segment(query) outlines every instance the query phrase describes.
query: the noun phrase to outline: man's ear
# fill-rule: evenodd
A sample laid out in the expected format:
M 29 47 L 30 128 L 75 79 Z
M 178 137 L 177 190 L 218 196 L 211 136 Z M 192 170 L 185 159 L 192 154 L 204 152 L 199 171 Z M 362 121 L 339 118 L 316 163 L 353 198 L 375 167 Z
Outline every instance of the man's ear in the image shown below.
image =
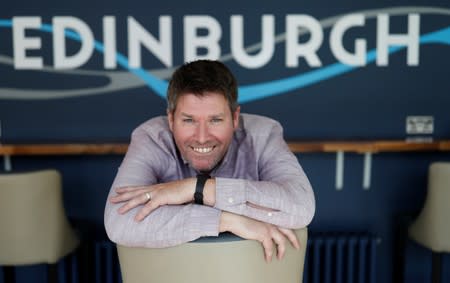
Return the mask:
M 238 106 L 234 112 L 233 115 L 233 125 L 234 129 L 237 129 L 239 124 L 240 110 L 240 106 Z
M 168 120 L 170 131 L 173 132 L 174 115 L 173 112 L 175 111 L 170 111 L 168 108 L 166 112 L 167 114 Z

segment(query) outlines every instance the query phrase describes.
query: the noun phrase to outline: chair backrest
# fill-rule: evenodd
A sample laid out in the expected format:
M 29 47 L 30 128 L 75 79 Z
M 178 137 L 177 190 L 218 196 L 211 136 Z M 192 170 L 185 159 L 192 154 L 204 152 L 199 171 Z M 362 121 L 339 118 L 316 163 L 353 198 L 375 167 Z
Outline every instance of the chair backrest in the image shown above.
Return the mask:
M 78 245 L 79 241 L 67 219 L 62 201 L 61 176 L 57 170 L 42 170 L 33 172 L 0 174 L 0 265 L 19 265 L 43 263 L 55 263 L 61 258 L 75 249 Z
M 450 162 L 437 162 L 432 164 L 429 169 L 427 196 L 422 210 L 419 216 L 411 226 L 409 230 L 410 237 L 419 243 L 436 252 L 450 252 L 450 227 L 449 223 L 450 215 Z
M 301 246 L 299 251 L 288 245 L 284 259 L 280 261 L 274 258 L 270 264 L 265 262 L 261 244 L 255 241 L 241 239 L 234 236 L 210 238 L 169 248 L 159 249 L 140 248 L 117 246 L 123 282 L 128 283 L 162 282 L 167 283 L 213 283 L 274 283 L 297 283 L 302 282 L 304 261 L 307 244 L 307 228 L 296 230 Z

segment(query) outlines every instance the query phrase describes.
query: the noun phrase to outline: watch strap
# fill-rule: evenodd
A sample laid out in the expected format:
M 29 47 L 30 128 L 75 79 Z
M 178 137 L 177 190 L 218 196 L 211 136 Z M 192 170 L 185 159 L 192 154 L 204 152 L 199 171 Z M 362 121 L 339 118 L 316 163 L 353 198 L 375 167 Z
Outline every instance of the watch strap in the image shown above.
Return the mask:
M 198 174 L 197 176 L 196 187 L 194 195 L 194 201 L 196 204 L 203 205 L 203 192 L 206 181 L 211 177 L 207 174 Z

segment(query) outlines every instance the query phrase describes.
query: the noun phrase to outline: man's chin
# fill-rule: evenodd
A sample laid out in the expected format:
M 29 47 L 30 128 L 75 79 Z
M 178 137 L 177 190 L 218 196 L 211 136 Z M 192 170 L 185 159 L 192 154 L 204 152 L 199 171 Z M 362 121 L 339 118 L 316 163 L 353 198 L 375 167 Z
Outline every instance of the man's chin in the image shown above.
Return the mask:
M 206 166 L 208 167 L 204 166 L 200 167 L 193 166 L 194 169 L 199 172 L 207 172 L 211 171 L 212 167 L 210 166 Z
M 191 165 L 196 171 L 203 172 L 207 172 L 211 170 L 214 166 L 209 163 L 208 164 L 202 163 L 192 163 Z

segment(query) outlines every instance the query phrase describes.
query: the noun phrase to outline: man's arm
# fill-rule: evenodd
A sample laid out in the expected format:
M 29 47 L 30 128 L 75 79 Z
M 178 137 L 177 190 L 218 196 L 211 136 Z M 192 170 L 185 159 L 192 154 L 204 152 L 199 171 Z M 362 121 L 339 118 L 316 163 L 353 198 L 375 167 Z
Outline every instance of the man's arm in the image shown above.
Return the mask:
M 291 152 L 283 138 L 282 128 L 279 123 L 275 122 L 269 127 L 264 127 L 264 131 L 254 142 L 254 151 L 260 149 L 257 154 L 258 180 L 253 180 L 238 178 L 228 178 L 218 177 L 208 180 L 205 185 L 204 194 L 205 204 L 221 210 L 245 216 L 281 227 L 295 229 L 307 226 L 312 220 L 315 210 L 315 203 L 314 194 L 309 181 L 295 155 Z M 189 193 L 188 197 L 192 195 L 195 184 L 191 179 L 190 188 L 184 191 Z
M 132 209 L 142 206 L 139 210 L 134 219 L 136 221 L 143 221 L 144 225 L 148 219 L 153 217 L 163 211 L 168 207 L 174 207 L 174 203 L 183 203 L 192 199 L 194 178 L 187 179 L 149 186 L 130 187 L 126 188 L 118 189 L 119 194 L 111 198 L 112 203 L 120 203 L 123 205 L 117 210 L 121 214 L 127 214 L 131 213 Z M 221 232 L 229 231 L 245 239 L 249 239 L 259 241 L 263 246 L 266 261 L 270 262 L 276 249 L 277 259 L 283 259 L 288 240 L 296 249 L 300 245 L 293 231 L 289 229 L 282 228 L 241 215 L 223 211 L 220 215 L 219 230 Z M 206 205 L 213 205 L 214 198 L 211 198 L 211 192 L 214 192 L 214 180 L 208 181 L 210 190 L 205 188 L 208 192 L 204 200 Z M 160 231 L 159 227 L 153 224 L 150 233 L 156 228 Z M 161 235 L 170 235 L 171 231 L 167 231 Z M 159 241 L 167 242 L 166 237 Z M 180 244 L 178 243 L 172 243 L 170 245 Z M 149 194 L 150 199 L 145 195 Z M 173 205 L 166 205 L 169 203 Z
M 273 122 L 268 126 L 262 126 L 256 129 L 257 134 L 253 141 L 253 147 L 257 150 L 258 180 L 237 179 L 229 178 L 215 178 L 216 191 L 215 193 L 216 201 L 214 208 L 242 215 L 282 227 L 294 229 L 305 227 L 311 222 L 315 211 L 315 199 L 310 183 L 296 157 L 288 147 L 283 137 L 283 131 L 281 125 L 277 122 Z
M 108 234 L 113 241 L 129 245 L 148 246 L 168 246 L 190 241 L 199 237 L 218 234 L 220 222 L 224 213 L 220 214 L 220 210 L 231 211 L 236 224 L 230 231 L 246 238 L 247 234 L 237 228 L 243 227 L 241 220 L 247 223 L 251 220 L 272 227 L 268 222 L 280 227 L 298 228 L 306 226 L 310 221 L 314 212 L 314 198 L 310 185 L 296 159 L 289 150 L 281 135 L 274 135 L 272 139 L 264 142 L 275 145 L 261 155 L 259 164 L 262 181 L 255 181 L 221 178 L 211 179 L 206 182 L 204 193 L 204 206 L 180 204 L 192 202 L 195 189 L 196 178 L 191 178 L 155 185 L 156 180 L 144 180 L 137 176 L 147 176 L 152 169 L 145 166 L 146 149 L 137 146 L 142 143 L 132 143 L 111 192 L 105 213 L 105 224 Z M 276 242 L 277 233 L 265 233 L 264 239 L 272 239 Z M 113 189 L 122 186 L 149 183 L 154 185 Z M 145 192 L 150 193 L 152 199 L 148 201 Z M 122 176 L 127 176 L 132 179 L 124 181 Z M 153 157 L 152 162 L 162 162 Z M 158 220 L 164 225 L 159 227 Z M 217 230 L 210 229 L 215 225 Z M 261 222 L 249 218 L 261 220 Z
M 245 216 L 282 227 L 295 229 L 307 226 L 314 215 L 315 205 L 314 195 L 311 186 L 296 157 L 292 154 L 282 136 L 282 127 L 276 122 L 266 136 L 258 141 L 264 144 L 264 149 L 259 156 L 258 170 L 260 180 L 251 180 L 215 177 L 206 182 L 204 192 L 204 204 L 218 209 Z M 137 216 L 140 221 L 158 207 L 169 204 L 180 204 L 193 201 L 196 178 L 189 178 L 184 180 L 149 186 L 143 189 L 135 188 L 129 188 L 128 190 L 118 191 L 121 195 L 114 201 L 125 202 L 121 212 L 125 212 L 146 202 L 145 193 L 150 192 L 153 199 L 143 207 Z
M 300 244 L 295 234 L 292 230 L 275 226 L 274 225 L 252 219 L 245 216 L 235 214 L 227 212 L 222 212 L 220 222 L 219 228 L 221 232 L 228 231 L 243 238 L 258 241 L 262 244 L 266 261 L 270 262 L 274 253 L 274 247 L 276 251 L 276 256 L 279 260 L 283 258 L 286 250 L 286 242 L 289 241 L 296 249 L 300 249 Z
M 204 213 L 208 213 L 208 205 L 213 205 L 210 193 L 206 194 L 210 197 L 205 198 L 205 206 L 191 205 L 174 205 L 160 204 L 167 202 L 184 202 L 183 196 L 189 196 L 181 192 L 188 192 L 192 195 L 193 191 L 190 187 L 194 178 L 187 179 L 151 186 L 130 187 L 117 190 L 121 192 L 111 198 L 112 202 L 123 205 L 116 212 L 111 211 L 115 216 L 108 219 L 115 219 L 113 223 L 107 224 L 108 231 L 123 231 L 109 236 L 111 240 L 129 246 L 163 247 L 176 245 L 193 240 L 201 236 L 207 236 L 208 234 L 201 235 L 197 234 L 207 231 L 207 227 L 211 227 L 211 233 L 215 235 L 216 222 L 208 223 L 202 219 L 215 219 L 215 215 L 206 218 Z M 288 242 L 298 249 L 300 245 L 293 231 L 289 229 L 282 228 L 241 215 L 225 212 L 220 212 L 218 228 L 219 232 L 229 231 L 245 239 L 256 240 L 262 244 L 266 261 L 270 262 L 275 252 L 278 259 L 283 259 Z M 194 207 L 206 209 L 201 217 L 192 217 L 190 210 Z M 143 223 L 141 225 L 123 223 L 124 218 L 129 223 L 130 217 L 134 214 L 135 223 Z M 134 235 L 121 227 L 134 228 Z M 153 194 L 150 200 L 146 197 L 146 193 Z M 174 223 L 167 225 L 167 219 Z M 190 234 L 195 238 L 186 238 Z M 167 199 L 172 197 L 176 195 L 176 199 Z M 213 182 L 209 181 L 211 189 Z M 180 223 L 177 219 L 184 219 Z M 179 213 L 187 218 L 180 217 Z M 168 216 L 173 213 L 173 217 Z M 192 233 L 193 229 L 196 233 Z
M 203 236 L 217 236 L 219 228 L 220 210 L 211 207 L 192 204 L 163 206 L 159 208 L 140 222 L 134 218 L 143 205 L 134 206 L 128 213 L 119 214 L 119 209 L 124 203 L 113 202 L 109 200 L 117 194 L 116 190 L 121 187 L 152 184 L 156 184 L 158 174 L 157 169 L 151 166 L 150 161 L 164 169 L 170 166 L 156 146 L 142 129 L 133 133 L 129 148 L 111 188 L 106 205 L 104 216 L 105 229 L 110 239 L 114 242 L 128 246 L 155 247 L 166 247 L 188 242 Z
M 226 211 L 242 215 L 279 226 L 294 229 L 305 227 L 311 222 L 315 211 L 315 204 L 314 195 L 308 180 L 299 166 L 293 162 L 277 167 L 276 162 L 281 161 L 274 158 L 274 165 L 262 176 L 264 180 L 260 181 L 226 178 L 215 178 L 216 189 L 215 191 L 216 201 L 213 207 Z M 291 157 L 280 153 L 279 157 L 284 159 L 284 163 Z

